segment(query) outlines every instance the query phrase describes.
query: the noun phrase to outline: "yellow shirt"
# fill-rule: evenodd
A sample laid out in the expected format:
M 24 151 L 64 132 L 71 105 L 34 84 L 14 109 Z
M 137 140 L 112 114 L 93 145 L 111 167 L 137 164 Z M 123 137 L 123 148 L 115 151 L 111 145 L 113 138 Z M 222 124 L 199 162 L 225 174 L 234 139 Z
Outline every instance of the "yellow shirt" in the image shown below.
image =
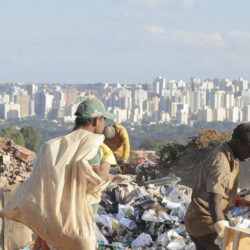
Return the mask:
M 116 158 L 120 158 L 124 161 L 122 162 L 127 162 L 130 152 L 130 144 L 128 134 L 126 128 L 121 125 L 114 125 L 116 132 L 116 133 L 113 139 L 110 141 L 105 140 L 104 142 L 113 152 Z
M 194 174 L 194 184 L 192 196 L 192 200 L 187 211 L 185 219 L 185 224 L 187 231 L 191 236 L 198 237 L 207 235 L 215 232 L 214 225 L 209 208 L 209 193 L 216 193 L 222 195 L 221 207 L 224 214 L 230 209 L 235 206 L 237 191 L 238 180 L 239 164 L 230 147 L 226 142 L 218 146 L 209 153 L 201 163 L 196 168 Z

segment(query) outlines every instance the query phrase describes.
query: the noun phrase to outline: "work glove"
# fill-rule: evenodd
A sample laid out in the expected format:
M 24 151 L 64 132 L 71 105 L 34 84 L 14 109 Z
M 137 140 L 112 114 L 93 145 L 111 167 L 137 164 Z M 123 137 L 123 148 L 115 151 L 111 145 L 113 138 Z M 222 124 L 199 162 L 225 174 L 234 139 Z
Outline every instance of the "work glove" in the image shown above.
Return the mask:
M 229 227 L 229 222 L 225 220 L 220 220 L 222 221 L 217 221 L 214 225 L 216 231 L 219 237 L 222 238 L 224 237 L 225 228 L 228 227 Z

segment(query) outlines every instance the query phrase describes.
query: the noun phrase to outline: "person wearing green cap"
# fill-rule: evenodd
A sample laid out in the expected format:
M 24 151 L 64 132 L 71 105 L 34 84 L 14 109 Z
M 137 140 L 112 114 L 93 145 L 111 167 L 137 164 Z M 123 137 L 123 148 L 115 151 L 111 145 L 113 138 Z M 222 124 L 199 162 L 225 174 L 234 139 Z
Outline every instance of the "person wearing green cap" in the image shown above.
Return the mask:
M 105 120 L 107 119 L 114 120 L 114 115 L 106 111 L 106 110 L 103 104 L 99 99 L 95 98 L 88 98 L 80 103 L 75 113 L 76 117 L 75 120 L 75 125 L 73 131 L 80 129 L 90 133 L 102 135 L 104 140 L 103 132 L 105 125 Z M 116 165 L 116 161 L 112 151 L 103 142 L 98 150 L 96 155 L 92 159 L 88 160 L 89 164 L 91 165 L 96 174 L 100 176 L 103 180 L 107 180 L 109 175 L 110 165 Z M 43 240 L 38 236 L 35 243 L 33 250 L 44 249 L 50 249 L 50 246 Z M 92 204 L 93 213 L 96 214 L 99 206 L 99 204 Z
M 114 114 L 107 112 L 102 102 L 97 98 L 88 98 L 80 103 L 75 113 L 76 116 L 74 130 L 78 129 L 82 129 L 96 134 L 102 134 L 105 126 L 105 120 L 107 119 L 114 120 L 115 117 Z M 112 151 L 104 144 L 102 144 L 97 154 L 93 159 L 89 160 L 89 163 L 92 165 L 94 170 L 101 178 L 106 179 L 109 173 L 110 165 L 115 165 L 116 161 Z

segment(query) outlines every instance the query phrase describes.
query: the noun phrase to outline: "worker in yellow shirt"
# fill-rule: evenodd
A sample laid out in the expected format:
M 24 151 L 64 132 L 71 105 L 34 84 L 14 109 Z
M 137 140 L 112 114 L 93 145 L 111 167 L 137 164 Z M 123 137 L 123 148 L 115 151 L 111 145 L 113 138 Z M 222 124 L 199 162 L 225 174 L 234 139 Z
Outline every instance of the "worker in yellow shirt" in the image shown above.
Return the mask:
M 126 163 L 128 160 L 130 153 L 130 143 L 128 134 L 126 128 L 121 125 L 115 124 L 117 125 L 112 125 L 105 128 L 104 131 L 105 139 L 104 143 L 112 150 L 116 158 L 118 163 Z

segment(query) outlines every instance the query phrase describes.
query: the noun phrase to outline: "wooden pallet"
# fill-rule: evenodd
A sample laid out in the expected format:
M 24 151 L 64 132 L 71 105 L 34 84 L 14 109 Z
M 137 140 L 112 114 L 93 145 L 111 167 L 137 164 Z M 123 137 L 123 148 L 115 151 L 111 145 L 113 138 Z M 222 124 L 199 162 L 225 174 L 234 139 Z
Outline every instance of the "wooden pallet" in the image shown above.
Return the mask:
M 236 228 L 228 227 L 230 228 L 226 228 L 224 235 L 223 242 L 223 250 L 250 250 L 250 229 L 244 229 Z

